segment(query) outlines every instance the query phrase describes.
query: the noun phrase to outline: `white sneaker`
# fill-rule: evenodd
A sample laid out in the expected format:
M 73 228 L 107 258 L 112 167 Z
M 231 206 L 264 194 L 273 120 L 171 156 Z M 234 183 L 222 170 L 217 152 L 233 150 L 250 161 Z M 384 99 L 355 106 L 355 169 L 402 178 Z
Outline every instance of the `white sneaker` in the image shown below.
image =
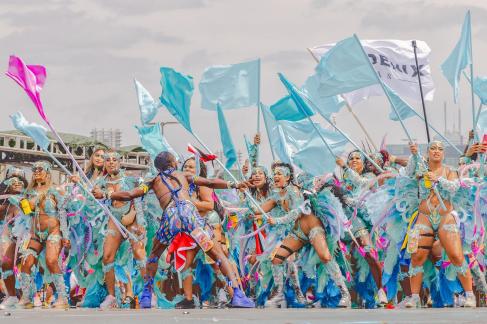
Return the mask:
M 116 298 L 115 297 L 111 295 L 107 295 L 107 296 L 100 306 L 100 309 L 111 309 L 116 308 L 118 307 Z
M 6 298 L 5 299 L 0 305 L 0 309 L 2 310 L 5 310 L 15 308 L 19 301 L 17 297 L 15 296 L 10 296 Z
M 413 295 L 409 298 L 408 302 L 405 303 L 405 307 L 408 308 L 421 308 L 421 302 L 419 296 L 420 295 Z
M 383 289 L 382 288 L 378 290 L 377 296 L 379 303 L 379 304 L 384 305 L 388 303 L 387 296 Z
M 464 299 L 463 307 L 468 308 L 475 308 L 476 306 L 476 299 L 474 294 L 472 292 L 472 294 L 466 296 Z
M 37 293 L 34 295 L 33 302 L 34 307 L 41 307 L 43 304 L 38 293 Z
M 408 303 L 411 298 L 411 296 L 406 296 L 403 300 L 396 305 L 396 308 L 402 309 L 406 308 L 406 304 Z

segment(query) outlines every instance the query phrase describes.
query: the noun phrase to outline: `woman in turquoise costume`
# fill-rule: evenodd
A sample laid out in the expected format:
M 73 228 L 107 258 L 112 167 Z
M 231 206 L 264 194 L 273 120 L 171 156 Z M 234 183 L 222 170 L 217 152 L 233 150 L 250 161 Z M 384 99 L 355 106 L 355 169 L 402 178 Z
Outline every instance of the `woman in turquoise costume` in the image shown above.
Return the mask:
M 354 256 L 357 263 L 357 271 L 355 279 L 355 289 L 365 302 L 365 306 L 369 308 L 375 307 L 374 293 L 371 292 L 375 290 L 370 283 L 369 274 L 371 274 L 376 285 L 378 302 L 381 306 L 387 303 L 387 297 L 382 287 L 381 266 L 375 249 L 371 241 L 369 232 L 372 226 L 369 216 L 365 208 L 361 208 L 359 199 L 364 190 L 368 190 L 371 182 L 375 180 L 375 175 L 365 169 L 365 158 L 360 151 L 352 151 L 348 156 L 346 164 L 342 158 L 337 158 L 336 162 L 343 170 L 343 184 L 345 192 L 344 199 L 345 204 L 344 208 L 351 224 L 351 235 L 353 235 L 352 241 L 360 245 L 354 251 Z
M 20 195 L 27 186 L 27 182 L 25 178 L 25 171 L 9 165 L 6 172 L 5 179 L 0 185 L 0 195 L 5 197 L 0 198 L 0 263 L 1 277 L 5 284 L 7 296 L 0 305 L 0 309 L 10 309 L 15 307 L 18 302 L 15 289 L 15 280 L 14 267 L 16 263 L 16 248 L 17 238 L 14 229 L 15 221 L 24 214 L 15 200 L 15 195 Z
M 286 163 L 276 162 L 272 165 L 273 177 L 273 185 L 271 193 L 261 206 L 266 213 L 271 212 L 271 215 L 265 220 L 269 225 L 267 238 L 264 243 L 264 251 L 273 251 L 270 256 L 271 266 L 275 289 L 275 295 L 266 302 L 266 307 L 283 307 L 287 304 L 284 294 L 284 281 L 285 273 L 289 273 L 290 281 L 298 303 L 302 305 L 306 304 L 306 299 L 301 291 L 299 283 L 298 270 L 295 260 L 294 250 L 286 249 L 286 253 L 278 255 L 278 251 L 283 248 L 282 241 L 292 229 L 296 220 L 305 208 L 304 200 L 298 188 L 294 183 L 294 175 L 292 166 Z M 257 221 L 262 218 L 262 214 L 255 207 L 253 211 Z M 286 272 L 282 261 L 286 261 L 287 268 Z M 261 262 L 261 267 L 266 264 Z M 281 261 L 273 261 L 277 259 Z
M 63 193 L 59 189 L 52 186 L 51 179 L 51 166 L 49 162 L 45 161 L 34 162 L 32 169 L 33 174 L 31 182 L 25 192 L 25 196 L 29 201 L 31 211 L 29 215 L 32 219 L 30 238 L 26 248 L 21 250 L 22 258 L 22 267 L 20 277 L 20 284 L 22 292 L 22 296 L 19 305 L 25 308 L 33 308 L 32 300 L 35 290 L 33 272 L 41 252 L 45 250 L 45 258 L 46 266 L 44 276 L 47 282 L 53 282 L 57 292 L 58 297 L 53 306 L 56 308 L 68 308 L 68 302 L 63 275 L 59 262 L 59 257 L 63 247 L 69 248 L 70 245 L 65 202 L 63 198 Z
M 338 197 L 342 195 L 335 183 L 335 178 L 331 176 L 324 176 L 320 178 L 315 178 L 306 173 L 301 173 L 297 178 L 297 183 L 302 191 L 305 199 L 309 202 L 309 209 L 307 208 L 298 216 L 291 231 L 283 241 L 272 260 L 273 264 L 280 264 L 291 251 L 301 252 L 299 262 L 307 278 L 312 279 L 316 278 L 315 297 L 321 304 L 332 307 L 351 307 L 351 300 L 345 279 L 337 262 L 338 257 L 334 255 L 339 246 L 340 238 L 343 234 L 344 228 L 347 224 L 347 219 L 341 203 Z M 326 290 L 329 278 L 339 288 L 340 299 L 335 302 L 328 302 L 331 296 Z M 340 260 L 346 269 L 347 268 L 345 256 L 340 253 Z
M 417 145 L 411 143 L 410 148 L 412 153 L 407 168 L 408 174 L 418 180 L 419 206 L 419 211 L 416 222 L 412 230 L 408 235 L 411 255 L 411 261 L 409 273 L 411 282 L 412 296 L 406 307 L 417 307 L 421 306 L 419 294 L 423 280 L 423 266 L 429 254 L 435 240 L 438 238 L 451 264 L 446 269 L 447 273 L 453 274 L 453 278 L 457 276 L 465 292 L 466 299 L 463 307 L 476 307 L 476 301 L 472 289 L 472 278 L 468 263 L 464 256 L 460 232 L 454 214 L 454 199 L 461 187 L 456 172 L 443 165 L 444 153 L 443 143 L 439 141 L 433 141 L 428 146 L 428 157 L 426 162 L 419 156 Z
M 117 152 L 110 151 L 104 154 L 104 167 L 106 174 L 96 181 L 95 191 L 105 199 L 104 203 L 107 205 L 113 215 L 131 234 L 129 241 L 135 262 L 135 267 L 142 278 L 145 276 L 146 268 L 145 233 L 146 235 L 144 214 L 141 205 L 140 198 L 130 202 L 121 201 L 111 198 L 112 192 L 123 190 L 131 190 L 138 185 L 136 179 L 126 176 L 120 167 L 121 157 Z M 116 224 L 112 219 L 108 219 L 105 232 L 104 231 L 105 239 L 103 245 L 103 254 L 102 258 L 103 266 L 102 270 L 105 276 L 105 282 L 108 294 L 103 302 L 101 303 L 100 308 L 113 308 L 118 306 L 117 300 L 115 296 L 115 284 L 116 280 L 115 269 L 115 262 L 119 248 L 126 251 L 122 257 L 129 259 L 119 261 L 122 270 L 121 277 L 130 277 L 130 273 L 131 259 L 126 250 L 127 246 L 122 246 L 124 239 Z

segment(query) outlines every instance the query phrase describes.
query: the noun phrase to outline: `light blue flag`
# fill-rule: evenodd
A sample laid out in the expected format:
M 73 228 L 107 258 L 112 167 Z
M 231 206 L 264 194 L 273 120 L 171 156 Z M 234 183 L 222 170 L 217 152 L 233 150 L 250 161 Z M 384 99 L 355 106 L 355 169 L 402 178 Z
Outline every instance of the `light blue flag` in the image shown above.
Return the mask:
M 171 68 L 165 67 L 160 67 L 162 92 L 160 99 L 161 102 L 168 110 L 181 124 L 184 127 L 190 132 L 192 132 L 190 121 L 190 106 L 194 88 L 193 83 L 193 78 L 190 76 L 182 74 Z
M 480 98 L 482 104 L 485 105 L 487 104 L 487 77 L 477 77 L 474 79 L 474 83 L 473 85 L 475 94 Z
M 139 134 L 140 139 L 143 149 L 148 152 L 153 160 L 154 160 L 157 155 L 162 152 L 167 151 L 173 154 L 177 160 L 178 156 L 177 153 L 173 149 L 162 134 L 160 125 L 158 122 L 157 124 L 144 126 L 135 126 Z
M 270 110 L 276 120 L 298 121 L 303 119 L 307 117 L 295 104 L 293 99 L 289 95 L 282 98 L 272 105 L 270 106 Z
M 42 126 L 35 123 L 31 123 L 27 121 L 21 112 L 18 112 L 10 116 L 11 119 L 15 128 L 26 135 L 32 138 L 37 145 L 44 150 L 48 150 L 50 142 L 49 138 L 47 136 L 47 130 Z
M 479 115 L 479 117 L 477 123 L 477 131 L 478 133 L 481 138 L 486 134 L 487 134 L 487 110 L 483 110 Z
M 311 75 L 305 82 L 301 90 L 306 97 L 313 102 L 314 106 L 313 107 L 319 114 L 323 116 L 330 117 L 331 114 L 339 112 L 341 108 L 345 105 L 345 101 L 339 96 L 323 96 L 319 89 L 320 85 L 319 80 L 317 75 Z
M 218 118 L 220 133 L 221 141 L 224 153 L 227 160 L 225 165 L 227 169 L 230 169 L 236 161 L 237 157 L 236 151 L 233 144 L 227 124 L 221 107 L 218 104 L 217 107 Z
M 274 153 L 280 161 L 287 163 L 292 163 L 288 153 L 286 149 L 283 132 L 279 124 L 275 119 L 268 106 L 262 105 L 261 104 L 261 108 L 271 148 Z
M 315 74 L 319 82 L 319 86 L 318 90 L 321 96 L 328 97 L 348 92 L 378 83 L 376 73 L 372 68 L 367 58 L 364 54 L 359 41 L 355 36 L 345 39 L 339 42 L 321 57 L 321 59 L 315 70 Z
M 134 79 L 135 87 L 136 89 L 138 102 L 140 110 L 141 122 L 144 125 L 150 123 L 156 115 L 160 106 L 160 104 L 156 102 L 147 90 L 143 87 L 141 83 Z
M 416 116 L 414 109 L 394 92 L 391 88 L 384 84 L 384 88 L 392 102 L 402 120 L 404 120 L 411 117 Z M 389 119 L 395 121 L 399 121 L 398 117 L 396 113 L 391 106 L 391 110 L 389 114 Z
M 322 175 L 326 173 L 333 172 L 336 166 L 335 158 L 323 142 L 316 130 L 312 127 L 308 121 L 303 121 L 296 122 L 281 121 L 279 123 L 283 131 L 285 141 L 286 151 L 290 154 L 292 162 L 301 169 L 315 176 Z M 319 131 L 331 148 L 334 154 L 338 156 L 343 153 L 345 147 L 348 142 L 346 138 L 338 132 L 333 131 L 322 128 L 319 124 L 315 123 Z
M 472 53 L 471 30 L 471 23 L 470 12 L 468 10 L 463 23 L 461 36 L 455 47 L 449 56 L 441 66 L 441 70 L 448 81 L 453 88 L 454 92 L 454 102 L 457 103 L 458 93 L 458 87 L 460 79 L 460 73 L 468 65 L 472 63 Z
M 290 108 L 294 106 L 294 116 L 298 116 L 302 117 L 298 119 L 287 119 L 292 121 L 295 120 L 299 120 L 315 115 L 313 110 L 308 103 L 303 97 L 303 95 L 299 89 L 289 81 L 285 77 L 282 73 L 277 73 L 281 81 L 286 88 L 289 94 L 290 98 L 295 105 L 288 105 Z
M 212 66 L 205 69 L 199 87 L 202 99 L 201 107 L 210 110 L 215 110 L 218 102 L 222 109 L 234 109 L 257 105 L 259 101 L 260 65 L 260 60 L 256 60 L 237 64 Z

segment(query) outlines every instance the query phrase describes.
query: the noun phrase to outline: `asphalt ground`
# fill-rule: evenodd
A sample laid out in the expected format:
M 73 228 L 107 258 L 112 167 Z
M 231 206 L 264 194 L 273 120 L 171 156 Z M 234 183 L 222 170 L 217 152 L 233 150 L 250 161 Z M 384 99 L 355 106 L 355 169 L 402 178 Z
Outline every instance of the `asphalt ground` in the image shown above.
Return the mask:
M 487 308 L 468 309 L 454 308 L 450 309 L 395 309 L 391 310 L 385 309 L 368 310 L 354 309 L 208 309 L 182 310 L 161 310 L 157 309 L 145 310 L 116 310 L 104 311 L 93 309 L 80 309 L 58 310 L 50 309 L 18 310 L 0 311 L 0 324 L 44 323 L 57 324 L 112 324 L 132 323 L 136 324 L 175 323 L 187 324 L 221 323 L 298 323 L 306 324 L 317 323 L 487 323 Z

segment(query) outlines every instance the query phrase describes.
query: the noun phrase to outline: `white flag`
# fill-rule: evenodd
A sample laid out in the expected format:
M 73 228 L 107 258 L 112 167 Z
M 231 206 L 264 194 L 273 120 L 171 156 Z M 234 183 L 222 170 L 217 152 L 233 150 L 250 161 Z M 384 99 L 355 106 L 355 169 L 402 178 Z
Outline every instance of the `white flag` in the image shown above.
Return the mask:
M 362 45 L 372 64 L 383 82 L 397 93 L 400 97 L 407 98 L 420 102 L 421 100 L 418 78 L 413 47 L 411 41 L 399 40 L 361 40 Z M 417 45 L 417 51 L 418 63 L 423 91 L 424 99 L 429 101 L 433 100 L 435 90 L 428 58 L 431 50 L 425 41 L 416 41 Z M 380 96 L 385 94 L 382 88 L 377 84 L 347 93 L 343 95 L 348 103 L 352 105 L 366 99 L 370 96 Z M 309 49 L 315 58 L 319 59 L 329 50 L 336 44 L 327 44 L 313 47 Z

